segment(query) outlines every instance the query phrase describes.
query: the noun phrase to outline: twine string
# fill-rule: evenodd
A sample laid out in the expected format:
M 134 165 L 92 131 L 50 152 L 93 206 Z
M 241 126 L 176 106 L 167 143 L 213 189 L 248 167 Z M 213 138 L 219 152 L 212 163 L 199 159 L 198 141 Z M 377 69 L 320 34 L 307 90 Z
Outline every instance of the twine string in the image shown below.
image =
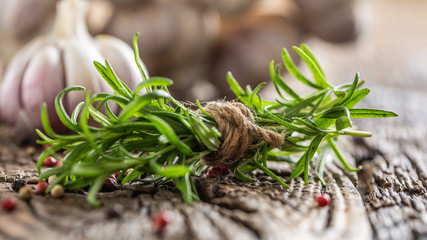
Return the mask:
M 218 151 L 209 154 L 202 159 L 203 163 L 209 166 L 231 166 L 244 157 L 246 152 L 250 149 L 254 138 L 257 137 L 266 141 L 274 147 L 278 147 L 283 144 L 284 138 L 281 134 L 259 127 L 256 123 L 251 110 L 242 103 L 233 101 L 234 102 L 210 102 L 204 108 L 207 113 L 212 116 L 218 125 L 218 130 L 222 133 L 221 141 L 222 143 Z

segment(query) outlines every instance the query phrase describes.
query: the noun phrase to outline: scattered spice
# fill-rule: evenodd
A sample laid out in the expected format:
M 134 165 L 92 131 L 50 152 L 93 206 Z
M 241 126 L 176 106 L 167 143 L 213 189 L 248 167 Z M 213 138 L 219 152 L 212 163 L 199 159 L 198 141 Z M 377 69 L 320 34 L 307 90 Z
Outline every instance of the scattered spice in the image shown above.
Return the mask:
M 230 169 L 228 167 L 224 166 L 222 166 L 218 167 L 222 170 L 223 174 L 226 174 L 230 172 Z
M 117 184 L 117 179 L 115 175 L 116 174 L 112 174 L 112 176 L 111 174 L 109 178 L 113 179 Z
M 30 200 L 33 196 L 33 191 L 31 187 L 29 186 L 24 186 L 19 189 L 19 197 L 23 200 Z
M 15 197 L 14 196 L 10 196 L 8 197 L 2 201 L 1 206 L 2 204 L 2 209 L 9 212 L 15 210 L 17 206 L 17 202 Z
M 120 170 L 116 172 L 111 176 L 114 176 L 115 178 L 117 183 L 121 183 L 121 182 L 125 176 L 122 176 L 119 180 L 119 177 L 122 173 L 124 171 Z
M 56 179 L 57 178 L 56 175 L 53 175 L 49 176 L 47 183 L 48 182 L 50 184 L 52 184 Z
M 113 176 L 111 176 L 106 179 L 105 180 L 102 187 L 102 191 L 109 192 L 116 190 L 117 188 L 116 186 L 117 182 L 116 178 Z
M 132 168 L 130 168 L 126 170 L 125 174 L 126 176 L 132 173 L 134 169 Z
M 152 221 L 152 225 L 153 227 L 155 232 L 160 232 L 164 231 L 164 230 L 171 221 L 171 215 L 169 212 L 165 211 L 160 211 L 162 212 L 158 212 L 153 216 Z
M 58 185 L 53 186 L 50 192 L 50 195 L 55 198 L 58 198 L 63 196 L 64 194 L 64 189 L 61 185 L 57 184 Z
M 210 169 L 209 169 L 206 174 L 206 177 L 209 178 L 219 178 L 223 175 L 223 171 L 218 167 L 214 167 Z
M 50 144 L 46 144 L 44 145 L 43 146 L 43 150 L 46 150 L 52 146 Z
M 324 193 L 325 194 L 319 195 L 316 199 L 317 203 L 319 207 L 324 207 L 329 205 L 331 200 L 330 196 L 328 194 Z
M 49 185 L 48 184 L 46 181 L 42 181 L 38 183 L 37 183 L 35 187 L 35 194 L 42 195 L 44 194 Z
M 117 180 L 118 175 L 123 171 L 121 170 L 120 170 L 116 172 L 115 171 L 114 175 L 116 178 Z
M 49 156 L 44 160 L 43 165 L 43 166 L 48 167 L 52 167 L 56 165 L 57 164 L 57 160 L 53 157 L 51 156 Z

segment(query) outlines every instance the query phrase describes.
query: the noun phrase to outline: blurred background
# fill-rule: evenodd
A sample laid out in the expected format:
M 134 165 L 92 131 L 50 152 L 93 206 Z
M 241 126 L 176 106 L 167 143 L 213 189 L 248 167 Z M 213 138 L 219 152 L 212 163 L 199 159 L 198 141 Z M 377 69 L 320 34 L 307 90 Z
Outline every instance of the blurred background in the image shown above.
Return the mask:
M 113 35 L 131 44 L 133 35 L 137 32 L 141 33 L 139 38 L 140 54 L 152 76 L 164 76 L 173 79 L 175 83 L 171 90 L 177 99 L 193 101 L 197 98 L 203 101 L 226 98 L 233 99 L 226 81 L 226 73 L 230 70 L 242 85 L 250 84 L 253 88 L 262 81 L 269 82 L 269 64 L 271 60 L 281 63 L 281 49 L 307 42 L 320 61 L 330 81 L 334 83 L 351 82 L 356 71 L 361 72 L 362 77 L 372 81 L 385 81 L 392 86 L 419 89 L 427 89 L 427 46 L 426 17 L 427 1 L 419 0 L 400 1 L 396 0 L 247 0 L 108 0 L 91 0 L 90 8 L 87 21 L 90 32 L 94 35 L 103 33 Z M 0 76 L 2 76 L 9 61 L 20 48 L 39 35 L 48 32 L 51 28 L 54 21 L 56 0 L 0 0 Z M 272 88 L 268 86 L 263 92 L 269 92 Z M 290 82 L 294 80 L 285 76 Z

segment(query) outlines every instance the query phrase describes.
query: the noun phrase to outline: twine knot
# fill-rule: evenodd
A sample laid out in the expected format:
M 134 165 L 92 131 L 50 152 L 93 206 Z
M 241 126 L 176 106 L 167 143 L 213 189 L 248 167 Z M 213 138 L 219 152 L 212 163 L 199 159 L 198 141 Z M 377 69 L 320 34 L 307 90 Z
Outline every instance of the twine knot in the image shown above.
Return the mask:
M 202 159 L 203 163 L 209 166 L 231 166 L 242 158 L 249 149 L 251 149 L 252 143 L 255 137 L 261 138 L 273 146 L 278 147 L 283 144 L 284 138 L 281 134 L 259 127 L 256 123 L 251 110 L 242 103 L 233 101 L 234 102 L 210 102 L 204 108 L 207 113 L 212 116 L 218 125 L 218 130 L 222 133 L 221 141 L 222 143 L 218 151 L 209 154 Z

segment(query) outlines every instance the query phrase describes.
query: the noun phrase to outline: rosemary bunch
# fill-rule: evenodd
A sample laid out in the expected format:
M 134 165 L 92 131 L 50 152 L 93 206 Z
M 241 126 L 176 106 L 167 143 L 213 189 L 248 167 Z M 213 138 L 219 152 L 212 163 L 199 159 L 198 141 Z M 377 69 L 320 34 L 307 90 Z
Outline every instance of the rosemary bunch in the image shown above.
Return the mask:
M 170 79 L 158 77 L 148 78 L 138 55 L 137 34 L 133 42 L 136 62 L 140 70 L 142 80 L 133 91 L 119 79 L 107 61 L 103 64 L 94 61 L 95 67 L 114 91 L 114 94 L 104 93 L 91 94 L 87 91 L 85 101 L 78 104 L 70 116 L 65 110 L 62 100 L 65 95 L 72 91 L 85 91 L 83 87 L 77 86 L 66 88 L 57 95 L 55 102 L 56 111 L 62 123 L 74 133 L 67 135 L 61 135 L 54 132 L 50 126 L 45 105 L 41 108 L 44 131 L 36 130 L 41 139 L 38 143 L 50 146 L 40 155 L 37 166 L 41 180 L 56 174 L 56 179 L 49 187 L 60 184 L 69 190 L 90 186 L 87 198 L 92 205 L 99 205 L 96 196 L 107 177 L 121 170 L 118 179 L 124 184 L 136 181 L 161 184 L 172 181 L 182 193 L 184 200 L 188 203 L 199 199 L 193 180 L 193 176 L 201 176 L 208 168 L 200 159 L 218 153 L 226 133 L 218 131 L 218 123 L 197 100 L 198 111 L 194 111 L 173 98 L 169 93 L 167 87 L 173 83 Z M 260 169 L 287 188 L 286 183 L 267 168 L 267 161 L 285 161 L 295 164 L 295 168 L 290 177 L 294 178 L 304 173 L 304 178 L 307 185 L 310 162 L 317 153 L 315 172 L 323 184 L 324 157 L 327 150 L 332 149 L 347 171 L 358 171 L 344 160 L 334 142 L 335 138 L 341 135 L 350 135 L 368 137 L 371 133 L 352 129 L 351 118 L 384 117 L 398 116 L 393 112 L 371 109 L 358 109 L 352 108 L 369 93 L 369 89 L 365 88 L 360 89 L 362 83 L 357 73 L 352 83 L 333 86 L 327 82 L 325 75 L 318 62 L 305 44 L 294 48 L 310 69 L 314 81 L 309 80 L 295 66 L 286 49 L 283 50 L 284 65 L 271 62 L 270 69 L 271 79 L 280 97 L 274 103 L 264 99 L 257 93 L 265 83 L 260 84 L 252 90 L 249 86 L 243 89 L 231 74 L 227 74 L 228 83 L 240 102 L 250 109 L 257 127 L 279 134 L 284 138 L 280 146 L 274 146 L 262 138 L 254 137 L 250 147 L 239 160 L 229 165 L 236 178 L 245 181 L 254 181 L 245 174 L 256 169 Z M 281 68 L 286 68 L 295 78 L 315 90 L 311 95 L 301 96 L 289 87 L 279 75 Z M 61 166 L 40 172 L 45 157 L 52 156 L 61 159 L 64 155 Z M 112 109 L 117 106 L 121 109 L 118 114 Z M 129 174 L 125 174 L 128 169 L 134 169 Z M 93 120 L 98 124 L 88 124 Z

